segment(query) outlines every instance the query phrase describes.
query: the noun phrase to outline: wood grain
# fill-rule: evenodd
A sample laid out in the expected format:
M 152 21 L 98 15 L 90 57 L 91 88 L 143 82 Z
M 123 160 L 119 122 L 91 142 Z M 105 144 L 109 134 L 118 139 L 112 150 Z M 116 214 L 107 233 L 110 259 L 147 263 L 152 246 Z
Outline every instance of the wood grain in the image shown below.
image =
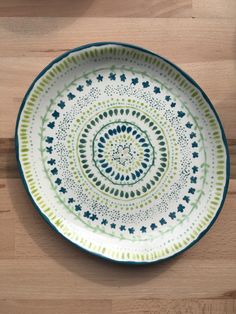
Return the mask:
M 135 300 L 129 301 L 123 300 L 113 301 L 113 313 L 120 314 L 144 314 L 148 313 L 157 314 L 159 313 L 164 314 L 181 314 L 200 313 L 223 314 L 221 313 L 231 314 L 236 312 L 236 300 L 210 300 L 212 299 L 204 300 L 180 300 L 159 300 L 153 299 L 155 300 Z
M 33 0 L 2 0 L 0 4 L 0 16 L 25 16 L 29 17 L 36 16 L 63 16 L 63 17 L 67 16 L 100 17 L 191 17 L 192 11 L 192 0 L 151 0 L 147 1 L 143 0 L 134 0 L 130 1 L 122 0 L 117 1 L 103 0 L 56 0 L 47 1 L 43 0 L 31 1 Z
M 131 1 L 89 0 L 0 0 L 0 171 L 0 313 L 7 314 L 56 314 L 73 313 L 86 314 L 95 313 L 114 314 L 201 313 L 228 314 L 236 313 L 236 167 L 236 88 L 236 0 L 135 0 Z M 162 263 L 143 267 L 136 267 L 111 263 L 92 256 L 79 250 L 57 235 L 45 222 L 33 207 L 19 177 L 16 164 L 14 142 L 15 122 L 18 110 L 25 92 L 34 78 L 52 59 L 69 49 L 89 42 L 110 40 L 133 43 L 154 51 L 176 63 L 196 80 L 212 101 L 223 123 L 229 145 L 231 168 L 231 178 L 227 199 L 219 217 L 212 228 L 199 243 L 178 257 Z
M 126 18 L 63 18 L 22 18 L 0 18 L 0 57 L 29 57 L 36 56 L 45 57 L 47 56 L 52 58 L 69 49 L 89 42 L 102 41 L 122 41 L 144 46 L 148 49 L 153 50 L 177 63 L 206 62 L 210 61 L 235 60 L 235 37 L 236 23 L 235 19 L 196 19 L 188 18 L 184 19 L 174 18 L 165 18 L 161 19 L 153 18 L 138 18 L 138 24 L 136 19 Z
M 165 264 L 148 266 L 142 269 L 138 267 L 110 265 L 92 260 L 87 256 L 79 256 L 74 259 L 45 258 L 37 259 L 33 258 L 23 259 L 2 259 L 0 262 L 0 271 L 1 279 L 0 286 L 2 299 L 7 299 L 36 300 L 66 299 L 91 300 L 97 299 L 102 300 L 117 300 L 124 299 L 127 301 L 131 299 L 168 299 L 175 298 L 179 300 L 184 299 L 204 299 L 207 294 L 207 299 L 235 299 L 235 282 L 236 278 L 232 274 L 235 268 L 235 264 L 232 260 L 225 263 L 225 259 L 218 259 L 217 261 L 201 259 L 191 260 L 191 264 L 184 257 L 166 262 Z M 227 267 L 226 271 L 223 267 Z
M 192 13 L 193 17 L 208 18 L 236 18 L 236 1 L 234 0 L 193 0 L 192 7 Z
M 112 313 L 112 300 L 80 300 L 76 299 L 68 300 L 61 299 L 43 300 L 23 300 L 19 299 L 17 300 L 6 300 L 0 301 L 1 314 L 7 314 L 11 313 L 18 314 L 36 314 L 40 313 L 49 314 L 66 314 L 71 313 L 88 314 L 108 314 Z
M 141 17 L 176 18 L 194 17 L 215 18 L 236 18 L 236 4 L 235 0 L 166 0 L 149 0 L 151 1 L 137 0 L 130 1 L 122 0 L 118 1 L 102 0 L 66 0 L 53 0 L 49 2 L 42 0 L 2 0 L 0 3 L 0 16 L 5 17 L 39 17 L 43 16 L 52 17 L 108 17 Z
M 10 301 L 8 300 L 0 301 L 1 313 L 4 314 L 12 313 L 17 314 L 35 314 L 43 312 L 45 314 L 59 314 L 78 313 L 82 314 L 86 313 L 95 314 L 112 314 L 160 314 L 190 314 L 192 313 L 231 314 L 235 313 L 236 309 L 235 300 L 210 299 L 208 300 L 201 299 L 193 300 L 159 300 L 155 299 L 137 300 L 113 300 L 115 301 L 107 300 L 102 301 L 100 300 L 79 300 L 75 299 L 67 300 L 56 300 L 18 300 Z

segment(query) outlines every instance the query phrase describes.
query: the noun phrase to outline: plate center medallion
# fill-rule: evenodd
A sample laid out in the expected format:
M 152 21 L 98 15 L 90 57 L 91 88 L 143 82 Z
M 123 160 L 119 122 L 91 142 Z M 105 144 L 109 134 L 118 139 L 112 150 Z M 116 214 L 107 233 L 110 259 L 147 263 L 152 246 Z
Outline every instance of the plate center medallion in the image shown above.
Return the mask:
M 115 184 L 123 185 L 126 184 L 134 184 L 143 178 L 153 164 L 154 160 L 154 151 L 149 139 L 145 132 L 144 132 L 137 126 L 135 124 L 124 121 L 122 122 L 113 122 L 103 127 L 96 135 L 93 142 L 93 157 L 95 165 L 102 175 Z

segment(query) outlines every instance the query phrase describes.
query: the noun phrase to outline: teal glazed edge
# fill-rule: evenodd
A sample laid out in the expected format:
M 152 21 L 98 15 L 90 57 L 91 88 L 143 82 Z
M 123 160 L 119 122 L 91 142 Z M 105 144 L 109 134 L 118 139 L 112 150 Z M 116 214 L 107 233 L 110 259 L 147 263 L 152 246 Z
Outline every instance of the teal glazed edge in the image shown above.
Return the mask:
M 205 93 L 197 83 L 186 73 L 177 66 L 165 58 L 153 52 L 135 45 L 125 43 L 115 42 L 96 42 L 88 44 L 69 50 L 56 58 L 45 67 L 36 77 L 31 84 L 26 93 L 21 104 L 17 117 L 16 121 L 15 136 L 15 144 L 17 165 L 19 170 L 20 176 L 23 182 L 25 188 L 34 206 L 39 213 L 50 226 L 59 234 L 65 239 L 71 243 L 75 246 L 80 248 L 83 252 L 88 252 L 94 256 L 120 264 L 140 265 L 158 263 L 172 258 L 179 255 L 187 250 L 197 243 L 211 228 L 215 222 L 219 215 L 223 207 L 226 197 L 228 189 L 230 176 L 230 161 L 229 150 L 224 130 L 222 124 L 218 115 L 213 105 Z M 224 143 L 226 154 L 226 179 L 223 196 L 219 207 L 214 217 L 206 228 L 206 229 L 201 232 L 198 237 L 183 249 L 176 253 L 172 255 L 158 260 L 152 261 L 144 261 L 140 262 L 132 261 L 122 261 L 110 258 L 98 253 L 95 253 L 86 249 L 75 243 L 62 234 L 51 222 L 46 216 L 40 209 L 34 200 L 29 190 L 22 168 L 19 156 L 19 149 L 18 130 L 20 118 L 22 112 L 29 95 L 37 81 L 55 64 L 74 52 L 80 51 L 89 48 L 94 47 L 105 46 L 107 45 L 116 45 L 138 50 L 140 51 L 159 58 L 174 68 L 193 85 L 197 88 L 213 112 L 220 127 L 221 133 L 222 138 Z

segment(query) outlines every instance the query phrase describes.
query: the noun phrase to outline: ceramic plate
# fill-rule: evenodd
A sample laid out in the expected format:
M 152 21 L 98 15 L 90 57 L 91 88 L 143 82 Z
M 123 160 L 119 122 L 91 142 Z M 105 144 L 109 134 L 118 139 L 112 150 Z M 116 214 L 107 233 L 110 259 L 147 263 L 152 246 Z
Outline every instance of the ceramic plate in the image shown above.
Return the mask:
M 210 101 L 197 84 L 186 74 L 172 63 L 153 53 L 138 47 L 119 43 L 95 43 L 69 51 L 52 62 L 37 77 L 27 92 L 19 113 L 16 132 L 17 156 L 22 178 L 35 206 L 50 225 L 66 238 L 83 249 L 106 258 L 122 262 L 146 263 L 165 259 L 185 250 L 198 240 L 211 226 L 219 213 L 226 195 L 229 177 L 229 164 L 226 140 L 220 121 Z

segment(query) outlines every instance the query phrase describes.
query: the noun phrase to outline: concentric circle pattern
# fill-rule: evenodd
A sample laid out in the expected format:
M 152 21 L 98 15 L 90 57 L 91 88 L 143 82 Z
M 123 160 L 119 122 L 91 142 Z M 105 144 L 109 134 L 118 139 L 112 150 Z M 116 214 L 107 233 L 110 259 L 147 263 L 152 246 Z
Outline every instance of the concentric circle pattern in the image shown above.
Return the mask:
M 63 56 L 48 67 L 38 78 L 25 97 L 19 117 L 17 132 L 18 148 L 18 157 L 27 188 L 36 206 L 46 219 L 63 235 L 74 243 L 94 253 L 120 261 L 149 262 L 172 256 L 186 248 L 199 238 L 216 217 L 222 205 L 227 185 L 227 152 L 221 127 L 212 106 L 196 85 L 173 65 L 157 56 L 134 47 L 118 44 L 98 44 L 78 49 Z
M 79 168 L 83 177 L 86 177 L 90 184 L 103 193 L 109 195 L 111 199 L 132 200 L 145 194 L 158 184 L 167 166 L 167 156 L 165 139 L 160 128 L 143 112 L 141 112 L 136 108 L 129 105 L 120 105 L 118 100 L 109 101 L 110 106 L 109 110 L 103 110 L 97 115 L 87 121 L 81 128 L 81 132 L 79 132 L 77 146 Z M 80 129 L 78 121 L 76 127 Z M 129 207 L 129 203 L 125 206 Z
M 125 121 L 123 122 L 112 122 L 108 125 L 103 127 L 94 139 L 93 148 L 93 158 L 96 166 L 104 177 L 108 178 L 112 183 L 120 185 L 133 184 L 142 179 L 150 169 L 154 162 L 154 151 L 152 145 L 149 140 L 147 135 L 139 129 L 139 127 L 131 123 Z

